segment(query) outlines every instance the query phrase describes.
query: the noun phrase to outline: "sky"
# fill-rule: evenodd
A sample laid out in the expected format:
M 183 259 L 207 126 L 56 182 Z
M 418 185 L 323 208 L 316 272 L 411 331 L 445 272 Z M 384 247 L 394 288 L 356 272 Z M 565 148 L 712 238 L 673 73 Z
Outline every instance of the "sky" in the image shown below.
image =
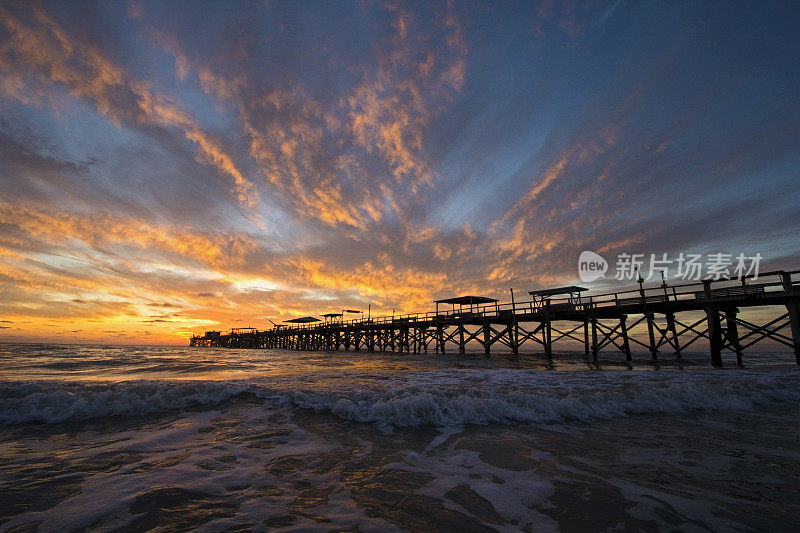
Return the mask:
M 473 293 L 509 301 L 509 294 L 577 282 L 579 253 L 593 250 L 614 265 L 619 254 L 738 254 L 761 255 L 760 270 L 800 268 L 800 5 L 795 2 L 628 1 L 588 2 L 393 2 L 389 1 L 141 2 L 0 2 L 0 341 L 136 343 L 186 343 L 189 336 L 209 329 L 264 328 L 291 317 L 354 309 L 380 314 L 431 310 L 433 299 Z M 585 285 L 591 289 L 632 288 L 608 277 Z

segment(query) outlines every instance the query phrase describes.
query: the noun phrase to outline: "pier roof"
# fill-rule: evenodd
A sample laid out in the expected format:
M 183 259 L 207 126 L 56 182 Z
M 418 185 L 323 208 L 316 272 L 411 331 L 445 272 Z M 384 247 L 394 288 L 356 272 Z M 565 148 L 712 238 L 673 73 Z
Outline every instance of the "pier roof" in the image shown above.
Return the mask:
M 343 316 L 343 313 L 327 313 L 320 315 L 326 318 L 339 317 Z
M 304 317 L 301 317 L 288 320 L 284 322 L 291 323 L 304 323 L 317 322 L 321 320 L 319 319 L 314 317 L 308 316 Z
M 530 296 L 539 296 L 543 297 L 564 294 L 570 294 L 585 291 L 589 289 L 577 286 L 565 286 L 561 287 L 533 291 L 529 291 Z
M 497 299 L 479 296 L 461 296 L 458 297 L 436 300 L 435 303 L 439 303 L 459 305 L 469 305 L 487 303 L 494 303 L 498 301 Z

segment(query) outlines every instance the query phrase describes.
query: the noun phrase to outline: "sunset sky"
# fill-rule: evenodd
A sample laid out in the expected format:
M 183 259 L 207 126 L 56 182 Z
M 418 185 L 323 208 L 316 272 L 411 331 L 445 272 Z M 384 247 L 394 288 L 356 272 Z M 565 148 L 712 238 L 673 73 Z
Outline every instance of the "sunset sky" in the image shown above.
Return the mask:
M 373 313 L 429 310 L 435 298 L 477 293 L 507 301 L 510 286 L 520 292 L 578 281 L 577 257 L 585 249 L 612 259 L 619 253 L 761 253 L 761 270 L 800 267 L 800 4 L 793 2 L 617 2 L 336 2 L 0 2 L 0 341 L 186 343 L 191 333 L 242 326 L 266 328 L 271 320 L 372 306 Z M 618 280 L 589 283 L 590 288 L 630 287 Z

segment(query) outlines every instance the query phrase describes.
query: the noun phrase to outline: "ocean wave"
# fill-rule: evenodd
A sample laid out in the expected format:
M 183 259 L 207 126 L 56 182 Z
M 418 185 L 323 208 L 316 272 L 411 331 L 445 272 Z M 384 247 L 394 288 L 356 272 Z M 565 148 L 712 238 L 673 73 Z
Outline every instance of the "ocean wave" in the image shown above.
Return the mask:
M 641 413 L 675 413 L 699 410 L 748 410 L 759 404 L 780 401 L 800 401 L 800 377 L 798 373 L 691 372 L 589 373 L 581 375 L 565 372 L 552 379 L 553 374 L 546 374 L 549 379 L 540 379 L 541 373 L 502 371 L 479 382 L 471 382 L 466 386 L 450 382 L 438 383 L 434 380 L 417 384 L 406 384 L 381 390 L 365 391 L 352 390 L 344 394 L 340 391 L 296 392 L 278 397 L 296 406 L 334 414 L 350 420 L 398 426 L 445 426 L 463 424 L 513 423 L 550 423 L 619 418 Z
M 100 385 L 80 383 L 41 382 L 37 383 L 6 383 L 0 386 L 0 426 L 34 422 L 55 423 L 71 420 L 82 420 L 115 416 L 136 416 L 189 408 L 200 405 L 215 405 L 240 395 L 249 388 L 241 384 L 218 382 L 167 383 L 161 382 L 126 382 Z
M 509 370 L 452 369 L 375 375 L 341 373 L 298 377 L 287 379 L 188 382 L 142 381 L 105 384 L 87 384 L 72 382 L 0 383 L 0 426 L 24 423 L 49 423 L 115 416 L 134 416 L 202 406 L 212 406 L 242 396 L 258 401 L 329 413 L 348 420 L 392 426 L 445 426 L 465 424 L 512 423 L 550 423 L 619 418 L 641 413 L 675 413 L 698 410 L 747 410 L 758 404 L 782 401 L 800 401 L 800 373 L 794 369 L 776 371 L 552 372 Z

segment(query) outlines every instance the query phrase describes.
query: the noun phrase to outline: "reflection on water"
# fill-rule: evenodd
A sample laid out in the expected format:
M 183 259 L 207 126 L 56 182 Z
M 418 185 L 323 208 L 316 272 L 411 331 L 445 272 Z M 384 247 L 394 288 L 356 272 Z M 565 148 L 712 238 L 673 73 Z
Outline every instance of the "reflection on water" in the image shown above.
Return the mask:
M 584 370 L 635 370 L 711 368 L 709 355 L 702 353 L 684 353 L 681 361 L 665 355 L 656 361 L 651 361 L 648 353 L 635 354 L 633 361 L 627 363 L 623 354 L 611 352 L 601 353 L 598 362 L 593 362 L 581 352 L 556 352 L 551 362 L 541 354 L 494 354 L 488 357 L 477 353 L 436 355 L 381 352 L 312 352 L 281 350 L 259 350 L 211 348 L 165 347 L 0 344 L 0 375 L 4 380 L 29 381 L 48 379 L 89 380 L 194 379 L 218 380 L 245 379 L 262 376 L 304 374 L 321 370 L 327 372 L 346 371 L 370 373 L 388 373 L 453 368 L 497 369 L 502 368 L 569 371 Z M 745 355 L 745 368 L 781 367 L 793 364 L 795 356 L 787 352 L 760 352 Z M 735 367 L 735 358 L 727 353 L 726 365 Z

